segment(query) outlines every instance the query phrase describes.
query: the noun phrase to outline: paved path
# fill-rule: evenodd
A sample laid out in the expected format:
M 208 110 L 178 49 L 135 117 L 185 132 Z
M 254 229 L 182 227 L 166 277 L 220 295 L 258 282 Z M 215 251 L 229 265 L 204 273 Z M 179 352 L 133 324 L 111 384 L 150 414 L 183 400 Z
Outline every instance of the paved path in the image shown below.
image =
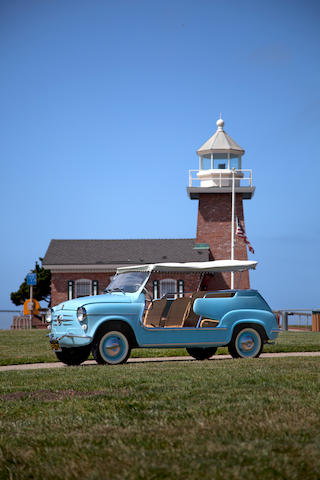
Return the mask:
M 50 363 L 36 363 L 30 364 L 14 365 L 0 366 L 0 372 L 5 371 L 28 370 L 40 369 L 59 368 L 67 368 L 66 365 L 60 362 L 52 362 Z M 130 358 L 127 363 L 132 363 L 167 362 L 196 361 L 195 359 L 189 356 L 177 356 L 173 357 L 162 357 L 140 358 Z M 267 353 L 261 354 L 261 358 L 270 358 L 293 357 L 320 357 L 320 352 L 290 352 L 286 353 Z M 214 355 L 210 360 L 212 361 L 223 360 L 233 358 L 229 355 Z M 97 365 L 94 360 L 88 360 L 82 365 L 88 366 L 93 365 Z

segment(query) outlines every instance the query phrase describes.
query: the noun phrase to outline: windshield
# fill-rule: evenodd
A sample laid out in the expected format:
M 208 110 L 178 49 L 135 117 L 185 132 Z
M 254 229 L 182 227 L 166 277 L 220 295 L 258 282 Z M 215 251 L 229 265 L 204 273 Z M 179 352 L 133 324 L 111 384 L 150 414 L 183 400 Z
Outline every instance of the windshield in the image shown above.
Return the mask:
M 117 274 L 113 279 L 105 290 L 105 292 L 109 293 L 114 292 L 132 293 L 137 292 L 149 275 L 149 272 L 131 272 L 125 273 Z

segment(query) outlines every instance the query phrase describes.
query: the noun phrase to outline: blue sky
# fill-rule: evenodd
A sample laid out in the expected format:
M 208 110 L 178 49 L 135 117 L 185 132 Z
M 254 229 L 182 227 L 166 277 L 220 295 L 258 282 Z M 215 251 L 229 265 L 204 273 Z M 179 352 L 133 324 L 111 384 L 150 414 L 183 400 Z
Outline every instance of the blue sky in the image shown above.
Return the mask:
M 320 5 L 318 1 L 304 0 L 256 1 L 102 0 L 2 0 L 0 4 L 0 153 L 2 177 L 1 188 L 1 273 L 0 308 L 14 308 L 10 301 L 10 292 L 17 289 L 36 259 L 44 255 L 51 238 L 194 238 L 196 231 L 197 202 L 187 198 L 188 169 L 198 167 L 196 151 L 216 129 L 215 123 L 221 111 L 225 122 L 225 130 L 244 148 L 243 167 L 253 169 L 256 192 L 252 200 L 245 202 L 246 232 L 255 249 L 259 267 L 251 276 L 252 286 L 261 290 L 273 308 L 319 308 L 319 183 L 320 179 L 319 154 L 320 98 L 319 39 Z

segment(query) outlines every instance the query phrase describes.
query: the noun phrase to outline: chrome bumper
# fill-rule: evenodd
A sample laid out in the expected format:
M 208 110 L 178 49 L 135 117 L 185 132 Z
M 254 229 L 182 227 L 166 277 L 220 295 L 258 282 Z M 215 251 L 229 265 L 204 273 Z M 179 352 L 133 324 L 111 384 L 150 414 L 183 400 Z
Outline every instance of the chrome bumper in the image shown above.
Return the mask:
M 87 339 L 92 340 L 93 338 L 94 337 L 83 335 L 67 334 L 65 334 L 55 340 L 59 341 L 64 338 L 66 337 L 69 338 L 76 338 Z
M 47 335 L 49 338 L 50 343 L 54 342 L 58 342 L 59 343 L 61 347 L 79 347 L 83 346 L 88 345 L 92 342 L 93 338 L 93 337 L 86 335 L 81 335 L 69 333 L 66 333 L 60 336 L 55 335 L 51 333 L 51 334 Z

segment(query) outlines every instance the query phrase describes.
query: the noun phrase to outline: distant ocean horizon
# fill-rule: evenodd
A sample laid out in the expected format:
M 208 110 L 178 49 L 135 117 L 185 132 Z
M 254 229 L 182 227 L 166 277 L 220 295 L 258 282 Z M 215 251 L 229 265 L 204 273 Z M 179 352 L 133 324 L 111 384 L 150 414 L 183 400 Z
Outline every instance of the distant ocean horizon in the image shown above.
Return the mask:
M 13 319 L 14 316 L 19 315 L 19 313 L 5 312 L 0 312 L 0 330 L 5 330 L 10 329 L 11 325 L 12 325 Z M 22 313 L 22 308 L 20 312 Z

